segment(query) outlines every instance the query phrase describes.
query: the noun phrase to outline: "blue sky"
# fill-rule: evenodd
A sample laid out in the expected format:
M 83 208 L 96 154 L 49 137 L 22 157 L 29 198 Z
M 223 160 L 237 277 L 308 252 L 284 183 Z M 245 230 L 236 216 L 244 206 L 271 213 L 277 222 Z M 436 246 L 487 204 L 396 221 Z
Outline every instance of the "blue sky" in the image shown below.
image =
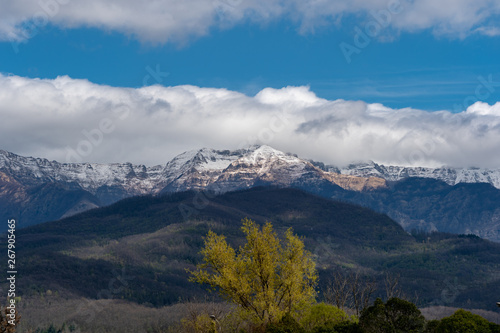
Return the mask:
M 389 42 L 377 35 L 359 54 L 352 54 L 351 63 L 347 63 L 339 44 L 343 42 L 354 45 L 355 26 L 363 28 L 364 21 L 352 15 L 344 19 L 343 25 L 321 27 L 312 32 L 300 33 L 298 23 L 286 18 L 276 19 L 265 24 L 242 22 L 228 28 L 212 27 L 206 35 L 188 38 L 182 41 L 159 43 L 141 40 L 119 32 L 89 27 L 65 28 L 48 24 L 36 30 L 35 36 L 18 44 L 8 40 L 0 44 L 0 72 L 35 78 L 53 78 L 62 75 L 89 80 L 94 83 L 125 87 L 139 87 L 143 85 L 157 83 L 168 86 L 186 84 L 208 87 L 226 88 L 252 95 L 264 88 L 309 85 L 318 96 L 329 99 L 363 100 L 372 103 L 381 103 L 394 108 L 411 107 L 429 110 L 455 110 L 457 105 L 462 105 L 466 97 L 472 94 L 479 83 L 478 77 L 492 75 L 494 80 L 500 81 L 500 37 L 472 34 L 464 38 L 459 36 L 437 36 L 430 28 L 413 33 L 403 31 L 390 36 Z M 157 69 L 169 76 L 160 76 L 161 81 L 143 78 Z M 499 100 L 500 92 L 495 92 L 482 101 L 493 103 Z
M 500 161 L 490 157 L 498 148 L 496 133 L 500 131 L 500 64 L 500 2 L 492 0 L 352 0 L 309 1 L 253 0 L 163 0 L 151 1 L 111 0 L 27 0 L 22 2 L 0 1 L 0 83 L 3 90 L 0 113 L 4 118 L 21 116 L 25 119 L 36 109 L 43 110 L 43 122 L 57 124 L 51 115 L 65 109 L 60 137 L 45 137 L 54 130 L 18 122 L 17 132 L 30 132 L 31 138 L 18 143 L 5 136 L 0 138 L 6 150 L 63 160 L 69 145 L 73 150 L 83 141 L 81 132 L 95 128 L 97 109 L 126 107 L 134 112 L 158 108 L 183 110 L 178 118 L 162 128 L 176 134 L 192 110 L 204 110 L 216 118 L 227 108 L 236 114 L 233 126 L 237 127 L 238 114 L 243 118 L 259 105 L 253 119 L 256 125 L 263 116 L 258 112 L 277 112 L 285 108 L 296 109 L 289 135 L 307 135 L 301 140 L 310 144 L 286 144 L 291 138 L 279 132 L 270 143 L 257 137 L 262 126 L 249 129 L 243 138 L 237 135 L 218 140 L 210 136 L 191 139 L 197 135 L 185 130 L 187 138 L 167 147 L 162 145 L 166 138 L 163 133 L 147 138 L 148 144 L 169 152 L 159 158 L 156 150 L 134 156 L 115 145 L 134 132 L 121 128 L 82 161 L 128 160 L 158 163 L 184 150 L 207 146 L 233 148 L 228 142 L 264 143 L 334 163 L 368 159 L 395 164 L 415 164 L 403 157 L 423 149 L 425 138 L 435 136 L 436 129 L 447 128 L 447 145 L 434 141 L 437 151 L 429 152 L 417 163 L 463 165 L 471 162 L 465 151 L 475 152 L 477 145 L 483 146 L 478 165 L 497 166 Z M 367 147 L 375 135 L 386 146 L 378 152 Z M 301 130 L 314 124 L 332 123 L 329 135 L 319 126 L 307 133 Z M 155 121 L 151 112 L 139 119 L 149 131 Z M 462 133 L 463 143 L 450 140 L 454 133 Z M 332 158 L 330 144 L 342 145 Z M 185 94 L 190 94 L 193 104 L 185 105 Z M 97 97 L 99 90 L 109 91 L 109 95 Z M 388 155 L 386 150 L 395 150 L 394 155 Z M 379 129 L 379 123 L 391 124 Z M 72 121 L 82 125 L 73 128 Z M 69 112 L 68 105 L 76 105 Z

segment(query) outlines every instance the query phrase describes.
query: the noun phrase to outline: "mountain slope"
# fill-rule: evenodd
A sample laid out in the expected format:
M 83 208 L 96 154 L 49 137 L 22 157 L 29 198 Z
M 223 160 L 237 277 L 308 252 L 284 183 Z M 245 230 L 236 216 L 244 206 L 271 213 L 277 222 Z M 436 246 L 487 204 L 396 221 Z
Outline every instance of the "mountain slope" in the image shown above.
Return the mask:
M 314 254 L 320 274 L 320 290 L 331 276 L 333 269 L 357 270 L 377 281 L 380 296 L 384 291 L 383 281 L 386 273 L 401 275 L 401 285 L 408 296 L 418 292 L 422 305 L 471 306 L 477 308 L 487 308 L 496 301 L 494 297 L 499 293 L 500 245 L 474 237 L 462 237 L 440 234 L 409 235 L 396 223 L 386 216 L 355 205 L 332 201 L 293 189 L 256 188 L 212 197 L 205 196 L 204 205 L 198 205 L 200 194 L 187 192 L 160 197 L 140 197 L 126 199 L 108 207 L 93 210 L 58 221 L 46 223 L 17 231 L 17 237 L 24 244 L 19 250 L 19 270 L 23 275 L 18 288 L 26 299 L 49 289 L 69 298 L 99 298 L 108 290 L 110 281 L 116 281 L 117 275 L 126 277 L 126 285 L 122 285 L 111 297 L 158 306 L 205 294 L 204 289 L 187 281 L 186 268 L 191 270 L 200 259 L 199 252 L 203 243 L 203 237 L 210 229 L 227 236 L 229 242 L 235 246 L 242 245 L 241 218 L 249 217 L 260 223 L 271 221 L 279 234 L 291 227 L 304 238 L 306 248 Z M 184 220 L 181 205 L 192 208 L 194 213 Z M 449 284 L 456 285 L 452 297 L 442 297 Z
M 359 192 L 335 191 L 321 193 L 322 195 L 362 205 L 383 213 L 387 214 L 401 225 L 408 231 L 414 230 L 437 231 L 459 234 L 473 234 L 492 241 L 500 242 L 500 191 L 489 184 L 480 183 L 476 184 L 462 183 L 452 186 L 438 180 L 425 178 L 408 178 L 392 184 L 386 188 L 363 193 Z

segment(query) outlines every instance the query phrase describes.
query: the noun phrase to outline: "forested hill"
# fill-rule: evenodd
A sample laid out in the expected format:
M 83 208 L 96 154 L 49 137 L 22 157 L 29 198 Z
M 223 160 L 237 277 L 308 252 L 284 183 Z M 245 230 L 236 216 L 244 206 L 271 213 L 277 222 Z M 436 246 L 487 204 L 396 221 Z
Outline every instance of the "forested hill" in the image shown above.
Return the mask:
M 88 211 L 72 217 L 19 230 L 17 236 L 19 247 L 19 270 L 23 275 L 19 282 L 19 289 L 26 297 L 50 289 L 68 297 L 102 298 L 100 291 L 109 289 L 108 284 L 120 271 L 130 279 L 112 297 L 158 306 L 197 296 L 202 298 L 206 293 L 205 289 L 188 282 L 185 269 L 193 268 L 200 259 L 199 252 L 203 243 L 203 236 L 211 229 L 226 236 L 230 243 L 237 245 L 242 244 L 241 219 L 247 217 L 261 223 L 271 221 L 279 234 L 290 227 L 305 240 L 306 248 L 314 254 L 320 274 L 319 292 L 335 270 L 355 270 L 378 282 L 380 294 L 385 293 L 383 281 L 387 273 L 401 276 L 400 283 L 407 295 L 418 293 L 420 306 L 433 304 L 472 308 L 492 309 L 500 292 L 498 273 L 500 266 L 500 245 L 476 237 L 433 234 L 408 235 L 398 224 L 386 216 L 352 204 L 333 201 L 292 189 L 257 188 L 215 196 L 196 192 L 187 192 L 158 197 L 149 196 L 130 198 L 107 207 Z

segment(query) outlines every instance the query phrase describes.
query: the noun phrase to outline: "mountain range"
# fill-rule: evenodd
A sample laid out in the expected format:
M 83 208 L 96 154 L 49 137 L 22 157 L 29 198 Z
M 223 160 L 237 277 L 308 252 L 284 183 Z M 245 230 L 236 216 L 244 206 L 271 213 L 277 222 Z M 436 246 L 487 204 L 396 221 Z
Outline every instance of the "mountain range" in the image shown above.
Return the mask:
M 342 168 L 304 159 L 263 145 L 232 151 L 227 150 L 199 149 L 180 154 L 164 165 L 150 167 L 128 163 L 99 164 L 93 163 L 61 163 L 40 158 L 24 157 L 0 150 L 0 204 L 2 219 L 16 217 L 20 222 L 20 226 L 28 226 L 73 215 L 90 209 L 108 205 L 128 197 L 143 195 L 158 195 L 189 190 L 202 190 L 221 193 L 261 186 L 272 186 L 297 188 L 320 195 L 357 203 L 387 214 L 401 224 L 406 230 L 417 229 L 463 233 L 471 233 L 500 242 L 500 199 L 500 169 L 494 170 L 471 168 L 437 168 L 386 166 L 372 162 L 353 164 Z

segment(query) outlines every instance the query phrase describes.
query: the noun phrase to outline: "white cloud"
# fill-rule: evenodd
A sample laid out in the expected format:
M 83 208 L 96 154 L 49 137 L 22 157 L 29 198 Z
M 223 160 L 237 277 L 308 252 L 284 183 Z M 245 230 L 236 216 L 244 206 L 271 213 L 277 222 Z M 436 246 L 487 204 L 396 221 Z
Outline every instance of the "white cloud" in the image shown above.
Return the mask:
M 499 27 L 491 26 L 483 26 L 478 28 L 473 32 L 492 37 L 500 36 L 500 29 Z
M 466 114 L 471 114 L 487 116 L 488 115 L 496 117 L 500 117 L 500 101 L 495 104 L 491 106 L 489 104 L 481 102 L 477 102 L 472 105 L 466 110 Z
M 53 80 L 29 79 L 20 76 L 0 76 L 0 148 L 22 155 L 44 157 L 61 161 L 80 159 L 95 162 L 131 162 L 149 165 L 162 164 L 183 151 L 205 147 L 220 149 L 233 149 L 257 143 L 268 144 L 280 150 L 296 153 L 300 156 L 338 165 L 344 165 L 352 161 L 369 160 L 390 164 L 473 166 L 500 168 L 500 103 L 493 105 L 477 102 L 465 111 L 455 114 L 447 111 L 429 112 L 413 109 L 392 109 L 379 104 L 368 104 L 362 101 L 328 100 L 319 98 L 306 87 L 267 88 L 252 97 L 224 89 L 204 88 L 193 86 L 177 86 L 173 87 L 151 86 L 138 89 L 113 87 L 94 84 L 86 80 L 75 80 L 68 77 L 59 77 Z M 77 151 L 79 156 L 71 155 L 68 151 Z
M 133 36 L 143 42 L 162 43 L 173 41 L 184 42 L 190 38 L 206 35 L 212 28 L 226 28 L 245 21 L 266 22 L 286 18 L 297 22 L 299 30 L 304 33 L 312 31 L 319 27 L 334 24 L 338 25 L 348 20 L 342 18 L 345 14 L 351 19 L 365 17 L 357 24 L 366 25 L 376 17 L 385 21 L 384 15 L 392 8 L 398 9 L 390 12 L 386 22 L 396 34 L 400 31 L 418 31 L 429 29 L 435 33 L 463 37 L 473 32 L 495 37 L 500 27 L 497 22 L 500 11 L 500 3 L 495 0 L 342 0 L 191 0 L 151 0 L 143 1 L 121 0 L 24 0 L 20 1 L 0 0 L 0 40 L 19 41 L 29 39 L 41 30 L 49 22 L 62 28 L 91 27 L 115 31 Z M 390 40 L 386 33 L 379 38 Z

